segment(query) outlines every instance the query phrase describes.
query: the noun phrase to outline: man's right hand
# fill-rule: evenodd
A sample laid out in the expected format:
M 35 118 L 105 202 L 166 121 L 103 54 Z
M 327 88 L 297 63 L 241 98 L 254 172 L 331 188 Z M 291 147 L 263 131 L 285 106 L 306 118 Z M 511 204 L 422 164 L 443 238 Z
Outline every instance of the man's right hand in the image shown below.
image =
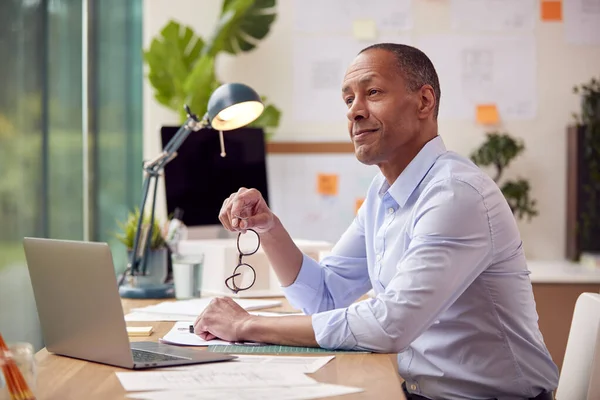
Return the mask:
M 219 219 L 224 227 L 231 232 L 244 231 L 247 229 L 252 229 L 259 233 L 265 233 L 272 229 L 275 225 L 275 216 L 267 205 L 260 192 L 255 189 L 247 189 L 242 187 L 237 192 L 232 194 L 225 200 L 219 213 Z

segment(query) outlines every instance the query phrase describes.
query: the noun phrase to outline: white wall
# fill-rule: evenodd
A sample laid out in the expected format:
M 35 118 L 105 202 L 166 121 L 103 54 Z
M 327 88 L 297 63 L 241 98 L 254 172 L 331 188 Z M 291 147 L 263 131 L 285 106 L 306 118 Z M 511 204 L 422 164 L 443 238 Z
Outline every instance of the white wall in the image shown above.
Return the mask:
M 543 23 L 536 21 L 535 34 L 537 41 L 537 88 L 538 98 L 537 115 L 534 120 L 505 123 L 502 128 L 525 141 L 526 151 L 510 168 L 505 177 L 520 175 L 529 179 L 533 189 L 532 195 L 538 202 L 539 215 L 530 222 L 522 221 L 520 227 L 528 256 L 533 258 L 548 259 L 564 257 L 566 190 L 566 144 L 565 127 L 570 121 L 572 112 L 578 110 L 578 98 L 570 93 L 572 86 L 586 81 L 599 71 L 600 59 L 600 47 L 566 45 L 562 23 Z M 270 34 L 254 52 L 236 57 L 222 56 L 218 61 L 218 73 L 223 81 L 242 81 L 252 86 L 260 93 L 265 95 L 283 111 L 281 124 L 273 141 L 348 141 L 345 123 L 329 124 L 301 124 L 293 121 L 292 28 L 292 1 L 279 0 L 278 17 Z M 212 31 L 221 7 L 221 0 L 146 0 L 144 12 L 144 47 L 148 46 L 151 40 L 171 18 L 190 25 L 203 37 Z M 450 32 L 449 1 L 413 1 L 414 29 L 409 32 L 414 39 L 426 34 Z M 145 158 L 156 154 L 159 148 L 158 135 L 160 125 L 177 123 L 176 115 L 157 104 L 153 99 L 152 91 L 146 81 L 144 89 Z M 440 120 L 439 130 L 448 148 L 464 155 L 472 151 L 483 139 L 484 129 L 469 121 L 458 122 Z M 442 102 L 452 100 L 443 96 L 444 88 L 442 81 Z M 270 190 L 277 191 L 276 186 L 272 185 Z

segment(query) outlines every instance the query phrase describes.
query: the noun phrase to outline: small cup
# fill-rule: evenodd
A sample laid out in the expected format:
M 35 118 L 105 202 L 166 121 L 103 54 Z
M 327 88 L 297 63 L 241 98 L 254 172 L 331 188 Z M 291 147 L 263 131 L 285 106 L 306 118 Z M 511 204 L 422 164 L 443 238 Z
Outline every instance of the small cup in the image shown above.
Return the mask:
M 35 359 L 35 354 L 33 346 L 29 343 L 23 342 L 18 342 L 13 344 L 8 344 L 8 356 L 12 358 L 16 363 L 28 386 L 31 391 L 35 392 L 37 380 L 37 365 Z M 11 397 L 8 391 L 6 380 L 0 368 L 0 400 L 10 400 Z M 0 366 L 2 365 L 2 361 L 0 361 Z
M 200 297 L 201 293 L 202 262 L 204 258 L 196 256 L 186 256 L 174 255 L 172 259 L 173 277 L 175 296 L 178 299 L 184 299 Z

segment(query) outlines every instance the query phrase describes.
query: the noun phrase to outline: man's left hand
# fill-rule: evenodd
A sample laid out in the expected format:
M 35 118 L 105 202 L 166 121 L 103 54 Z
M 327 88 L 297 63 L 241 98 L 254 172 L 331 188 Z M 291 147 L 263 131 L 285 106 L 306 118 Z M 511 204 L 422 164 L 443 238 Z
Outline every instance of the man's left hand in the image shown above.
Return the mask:
M 219 297 L 212 300 L 207 307 L 197 318 L 194 324 L 194 332 L 204 340 L 220 339 L 233 342 L 245 340 L 243 337 L 243 328 L 246 323 L 252 316 L 245 310 L 229 297 Z

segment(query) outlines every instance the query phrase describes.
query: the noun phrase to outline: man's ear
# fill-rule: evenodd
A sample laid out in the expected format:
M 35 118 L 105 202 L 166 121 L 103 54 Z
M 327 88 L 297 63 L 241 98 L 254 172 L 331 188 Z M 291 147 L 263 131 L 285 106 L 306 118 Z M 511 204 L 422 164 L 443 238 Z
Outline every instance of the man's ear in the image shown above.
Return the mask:
M 437 100 L 432 86 L 430 85 L 423 85 L 419 91 L 419 102 L 418 115 L 420 119 L 426 119 L 434 113 L 435 108 Z

